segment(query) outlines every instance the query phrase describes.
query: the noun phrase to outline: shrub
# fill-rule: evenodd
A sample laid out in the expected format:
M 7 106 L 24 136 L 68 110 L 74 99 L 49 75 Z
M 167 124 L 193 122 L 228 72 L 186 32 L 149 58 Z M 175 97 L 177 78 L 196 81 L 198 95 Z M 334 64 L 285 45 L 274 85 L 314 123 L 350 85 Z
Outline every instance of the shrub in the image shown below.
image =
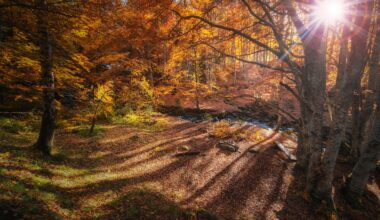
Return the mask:
M 153 110 L 149 110 L 147 111 L 128 111 L 130 112 L 123 116 L 119 115 L 112 118 L 112 123 L 117 124 L 124 124 L 139 128 L 146 129 L 154 131 L 159 131 L 165 128 L 167 124 L 167 119 L 159 117 L 155 118 Z
M 216 123 L 215 123 L 211 132 L 211 134 L 215 137 L 222 139 L 233 138 L 235 135 L 238 129 L 239 128 L 232 128 L 230 123 L 228 121 L 224 120 L 221 121 Z

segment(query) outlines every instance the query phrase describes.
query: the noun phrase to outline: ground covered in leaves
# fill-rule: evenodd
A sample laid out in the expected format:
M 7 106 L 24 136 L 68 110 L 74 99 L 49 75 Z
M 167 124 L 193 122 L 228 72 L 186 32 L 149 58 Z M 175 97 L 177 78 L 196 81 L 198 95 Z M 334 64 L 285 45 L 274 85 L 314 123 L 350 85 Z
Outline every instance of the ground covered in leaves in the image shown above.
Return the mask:
M 242 122 L 233 123 L 204 121 L 196 123 L 176 117 L 157 114 L 152 123 L 120 125 L 103 125 L 96 136 L 88 136 L 78 128 L 59 129 L 56 136 L 56 146 L 50 159 L 30 147 L 37 134 L 31 131 L 17 132 L 1 129 L 0 138 L 0 219 L 198 219 L 323 219 L 327 217 L 323 209 L 316 209 L 314 204 L 306 201 L 302 198 L 303 177 L 294 167 L 293 163 L 273 143 L 278 140 L 294 152 L 296 144 L 294 134 L 279 132 Z M 379 188 L 376 179 L 372 179 L 364 200 L 366 208 L 362 210 L 356 210 L 349 208 L 336 192 L 336 198 L 338 210 L 337 216 L 346 219 L 376 219 L 379 215 Z M 218 148 L 219 139 L 231 139 L 239 148 L 237 152 L 231 152 Z M 339 161 L 337 173 L 347 173 L 349 165 Z M 177 156 L 182 152 L 198 152 L 195 154 Z M 337 177 L 336 181 L 338 185 L 342 178 Z M 255 148 L 255 152 L 249 152 L 250 148 Z

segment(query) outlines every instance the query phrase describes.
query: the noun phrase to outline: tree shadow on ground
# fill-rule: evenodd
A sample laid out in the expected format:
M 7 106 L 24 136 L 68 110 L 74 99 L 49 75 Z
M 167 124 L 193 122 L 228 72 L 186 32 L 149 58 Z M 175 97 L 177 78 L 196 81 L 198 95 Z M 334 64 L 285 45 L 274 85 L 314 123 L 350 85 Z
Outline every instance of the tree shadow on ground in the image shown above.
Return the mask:
M 7 220 L 30 219 L 62 219 L 62 216 L 54 210 L 51 210 L 46 203 L 46 201 L 39 196 L 50 196 L 54 201 L 55 205 L 60 206 L 63 208 L 69 208 L 71 201 L 64 195 L 59 192 L 55 191 L 51 193 L 47 193 L 45 190 L 45 186 L 39 184 L 28 179 L 23 179 L 10 175 L 0 173 L 0 220 Z M 19 170 L 19 167 L 7 167 L 6 169 L 10 170 L 14 169 Z M 23 170 L 27 172 L 27 169 Z
M 0 219 L 4 220 L 35 219 L 52 219 L 52 220 L 56 219 L 58 220 L 63 218 L 59 214 L 45 208 L 45 204 L 42 203 L 33 199 L 24 198 L 23 200 L 0 200 Z
M 276 155 L 276 150 L 272 148 L 267 148 L 266 150 L 256 156 L 256 158 L 252 158 L 246 165 L 223 190 L 220 194 L 207 203 L 207 208 L 211 210 L 218 210 L 218 212 L 223 212 L 227 218 L 236 219 L 241 218 L 240 214 L 246 207 L 243 205 L 248 203 L 248 200 L 254 200 L 261 201 L 259 205 L 252 205 L 256 208 L 251 210 L 250 217 L 256 219 L 266 219 L 266 213 L 271 207 L 271 206 L 278 198 L 282 184 L 283 184 L 282 179 L 287 166 L 283 161 L 282 163 Z M 274 180 L 274 185 L 269 194 L 264 188 L 267 181 L 273 178 Z
M 253 158 L 238 172 L 219 194 L 206 203 L 206 208 L 221 214 L 228 219 L 238 219 L 242 218 L 255 219 L 267 219 L 266 213 L 272 208 L 272 204 L 281 199 L 280 195 L 283 182 L 283 177 L 288 165 L 287 163 L 277 156 L 277 150 L 272 147 L 268 147 Z M 251 203 L 250 207 L 253 208 L 247 212 L 246 207 L 247 203 Z M 265 187 L 271 187 L 270 191 L 266 190 Z
M 10 181 L 15 181 L 31 189 L 35 188 L 56 198 L 61 197 L 61 201 L 55 202 L 63 209 L 70 209 L 82 218 L 92 219 L 96 217 L 103 219 L 214 219 L 214 216 L 195 209 L 188 209 L 180 207 L 202 207 L 227 219 L 319 219 L 327 217 L 312 205 L 305 202 L 302 198 L 302 191 L 304 183 L 304 178 L 300 172 L 293 170 L 294 164 L 289 162 L 280 150 L 274 147 L 273 141 L 280 137 L 275 131 L 268 137 L 252 146 L 246 145 L 241 147 L 242 151 L 229 154 L 213 147 L 219 140 L 208 136 L 202 123 L 193 124 L 176 124 L 174 131 L 153 139 L 147 138 L 145 142 L 131 148 L 123 148 L 124 141 L 129 137 L 119 139 L 114 143 L 109 142 L 101 144 L 95 141 L 91 144 L 84 154 L 74 158 L 69 157 L 79 152 L 76 145 L 65 145 L 63 150 L 73 148 L 69 156 L 58 160 L 54 157 L 50 159 L 44 157 L 35 150 L 11 146 L 0 148 L 0 153 L 9 153 L 9 161 L 15 160 L 17 164 L 10 163 L 3 167 L 9 172 L 13 170 L 22 173 L 27 172 L 39 177 L 62 179 L 68 182 L 83 178 L 79 184 L 62 186 L 59 181 L 46 183 L 37 187 L 27 179 L 10 176 L 5 177 Z M 200 155 L 187 157 L 175 157 L 173 149 L 180 145 L 189 145 L 194 150 L 200 151 Z M 112 198 L 93 207 L 102 211 L 96 214 L 82 210 L 90 200 L 106 200 L 109 192 L 113 193 Z M 55 168 L 62 165 L 71 169 L 83 168 L 86 172 L 81 172 L 70 174 L 56 172 Z M 36 170 L 20 161 L 37 161 L 42 166 Z M 54 210 L 42 210 L 47 205 L 40 201 L 36 201 L 43 213 L 55 215 Z M 91 153 L 99 150 L 107 150 L 107 154 L 96 157 L 91 157 Z M 375 215 L 377 206 L 372 206 L 371 215 L 358 215 L 368 220 Z M 255 154 L 249 153 L 247 149 L 261 145 L 260 152 Z M 181 193 L 185 192 L 182 197 L 175 197 L 177 192 Z M 141 187 L 149 187 L 145 190 L 134 190 Z M 150 187 L 152 183 L 160 186 L 156 188 Z M 124 127 L 121 133 L 131 130 Z M 148 168 L 153 164 L 158 164 L 152 169 Z M 158 151 L 154 149 L 159 146 L 162 150 Z M 128 172 L 136 168 L 138 172 Z M 346 219 L 352 219 L 351 213 Z M 63 201 L 68 198 L 69 204 Z M 111 138 L 119 136 L 114 134 Z M 293 176 L 293 181 L 288 179 Z M 200 178 L 199 182 L 194 180 Z
M 98 140 L 94 139 L 93 140 L 89 139 L 88 142 L 80 145 L 87 147 L 84 149 L 79 149 L 75 142 L 72 143 L 72 135 L 61 140 L 60 146 L 62 146 L 60 149 L 66 152 L 70 155 L 74 155 L 74 158 L 67 157 L 68 165 L 74 168 L 82 168 L 93 169 L 103 165 L 104 161 L 109 166 L 119 164 L 127 160 L 152 151 L 157 147 L 169 147 L 175 143 L 183 141 L 184 139 L 188 139 L 204 133 L 205 132 L 199 130 L 204 127 L 201 123 L 195 126 L 191 123 L 182 123 L 184 124 L 175 125 L 170 135 L 167 134 L 163 135 L 159 133 L 155 135 L 149 135 L 147 136 L 161 137 L 157 140 L 150 137 L 142 137 L 135 141 L 126 141 L 120 140 L 110 143 L 101 144 Z M 92 153 L 106 150 L 108 153 L 102 156 L 94 158 L 91 157 Z M 133 134 L 132 128 L 124 127 L 125 131 L 127 136 Z M 81 155 L 77 155 L 79 151 Z M 146 139 L 142 140 L 142 138 Z
M 114 219 L 137 220 L 153 219 L 160 220 L 216 220 L 220 218 L 202 209 L 188 209 L 182 208 L 172 201 L 171 201 L 164 196 L 162 194 L 145 189 L 138 189 L 131 191 L 100 208 L 106 210 L 104 215 L 98 217 L 98 219 Z
M 181 200 L 181 204 L 185 205 L 189 204 L 195 200 L 207 191 L 211 189 L 213 185 L 217 183 L 219 179 L 225 175 L 228 175 L 228 172 L 233 168 L 235 164 L 239 162 L 241 159 L 249 154 L 248 150 L 244 151 L 246 152 L 243 152 L 236 158 L 224 166 L 223 169 L 218 172 L 210 179 L 209 179 L 205 185 L 199 188 L 194 192 L 193 191 L 192 195 L 182 201 Z M 253 147 L 258 145 L 262 145 L 266 142 L 274 137 L 275 137 L 276 133 L 273 133 L 273 134 L 261 141 L 257 143 L 254 146 L 250 146 Z M 207 167 L 209 163 L 204 163 L 203 166 Z

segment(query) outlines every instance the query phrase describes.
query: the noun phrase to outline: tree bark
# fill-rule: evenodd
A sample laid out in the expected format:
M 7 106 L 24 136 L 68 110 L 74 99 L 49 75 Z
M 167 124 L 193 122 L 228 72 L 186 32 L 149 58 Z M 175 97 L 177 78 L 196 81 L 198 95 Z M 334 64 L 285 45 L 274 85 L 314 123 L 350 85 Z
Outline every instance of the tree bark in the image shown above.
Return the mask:
M 89 132 L 90 135 L 92 135 L 94 131 L 96 122 L 96 117 L 97 119 L 96 113 L 95 113 L 91 120 L 91 124 Z
M 371 12 L 366 16 L 358 16 L 355 21 L 355 25 L 358 27 L 358 32 L 353 35 L 351 41 L 352 42 L 348 68 L 343 81 L 342 86 L 335 97 L 335 102 L 333 115 L 330 133 L 327 142 L 326 150 L 324 153 L 322 160 L 322 176 L 325 177 L 319 179 L 316 190 L 314 194 L 315 197 L 331 201 L 332 182 L 334 174 L 334 170 L 342 139 L 343 139 L 345 131 L 345 124 L 347 113 L 353 99 L 354 92 L 357 88 L 358 83 L 361 79 L 363 74 L 367 59 L 367 47 L 362 45 L 367 45 L 368 35 L 370 27 L 370 18 Z M 367 2 L 364 2 L 357 5 L 358 11 L 365 11 L 371 8 L 371 3 Z
M 352 162 L 357 162 L 358 159 L 363 150 L 361 147 L 362 145 L 360 144 L 363 138 L 363 134 L 365 134 L 365 128 L 370 116 L 374 110 L 374 106 L 376 95 L 376 86 L 380 83 L 378 79 L 377 80 L 377 75 L 379 70 L 380 48 L 380 16 L 377 16 L 377 20 L 375 26 L 376 31 L 372 47 L 371 56 L 369 61 L 368 80 L 368 86 L 366 94 L 367 94 L 361 113 L 356 126 L 355 125 L 352 127 L 356 128 L 355 133 L 353 130 L 353 142 L 352 147 L 351 158 Z M 380 14 L 380 2 L 377 5 L 377 14 Z
M 200 94 L 199 87 L 199 76 L 197 63 L 196 59 L 197 61 L 197 50 L 195 46 L 194 48 L 194 58 L 195 56 L 194 67 L 195 83 L 195 91 L 196 95 L 195 93 L 196 109 L 199 110 L 200 110 L 199 95 L 200 95 L 199 92 Z
M 323 146 L 322 139 L 323 116 L 325 99 L 326 83 L 326 60 L 327 38 L 326 29 L 322 26 L 317 26 L 307 38 L 304 45 L 306 82 L 302 82 L 305 93 L 304 98 L 306 102 L 310 105 L 309 108 L 310 114 L 306 114 L 307 118 L 307 123 L 306 130 L 309 141 L 308 140 L 309 148 L 309 153 L 310 153 L 308 166 L 306 188 L 306 192 L 311 193 L 314 191 L 317 180 L 320 179 L 320 175 L 322 147 Z M 314 43 L 307 43 L 312 42 Z
M 372 111 L 371 116 L 367 118 L 365 128 L 363 134 L 366 134 L 360 148 L 363 149 L 357 162 L 353 169 L 352 173 L 347 185 L 348 198 L 352 201 L 357 201 L 363 193 L 366 188 L 370 173 L 376 166 L 378 160 L 380 160 L 380 73 L 378 72 L 379 68 L 380 42 L 380 31 L 378 28 L 377 30 L 373 47 L 372 56 L 370 60 L 369 77 L 369 89 L 374 89 L 369 101 L 373 105 L 369 106 L 366 106 L 364 111 Z M 380 19 L 378 15 L 377 22 L 377 29 L 380 24 Z M 380 11 L 380 5 L 378 1 L 377 13 Z
M 348 184 L 348 189 L 349 197 L 358 199 L 363 193 L 366 188 L 369 176 L 371 172 L 376 166 L 377 161 L 380 159 L 380 109 L 379 107 L 380 101 L 378 101 L 378 106 L 376 111 L 372 115 L 374 118 L 374 120 L 369 120 L 366 127 L 367 134 L 363 145 L 364 150 L 358 161 L 353 169 L 351 177 Z
M 41 72 L 42 74 L 43 98 L 44 108 L 43 113 L 39 135 L 36 145 L 36 147 L 44 153 L 50 155 L 53 144 L 54 137 L 55 121 L 55 106 L 54 102 L 55 98 L 55 91 L 54 76 L 52 70 L 53 66 L 52 61 L 52 49 L 49 30 L 48 25 L 48 6 L 46 0 L 39 1 L 41 11 L 40 9 L 37 13 L 39 37 L 40 57 Z
M 306 29 L 306 26 L 298 15 L 296 8 L 293 5 L 292 1 L 284 1 L 285 6 L 301 40 L 304 51 L 304 65 L 300 70 L 296 79 L 297 88 L 300 95 L 301 116 L 302 118 L 301 125 L 301 129 L 299 133 L 300 141 L 297 147 L 297 156 L 298 160 L 297 165 L 302 168 L 307 167 L 307 173 L 306 192 L 310 194 L 314 191 L 316 183 L 320 176 L 320 169 L 322 149 L 322 134 L 324 105 L 325 101 L 326 79 L 326 71 L 327 29 L 321 25 L 317 25 L 313 24 Z M 297 74 L 297 70 L 290 61 L 289 65 Z
M 297 157 L 297 161 L 296 166 L 304 170 L 307 170 L 310 154 L 309 136 L 308 135 L 309 120 L 311 113 L 306 107 L 303 103 L 300 103 L 301 113 L 301 118 L 298 135 L 298 143 L 296 155 Z
M 152 66 L 150 66 L 148 70 L 148 74 L 150 87 L 153 91 L 154 88 L 154 74 Z
M 338 66 L 338 71 L 336 81 L 336 90 L 342 89 L 341 88 L 344 78 L 344 76 L 346 71 L 347 63 L 348 45 L 348 41 L 350 30 L 348 26 L 349 25 L 344 25 L 343 29 L 342 34 L 340 45 L 339 57 Z
M 362 139 L 361 136 L 361 132 L 363 124 L 361 123 L 362 113 L 360 109 L 361 109 L 362 101 L 362 91 L 360 87 L 360 83 L 355 87 L 359 89 L 355 91 L 354 92 L 352 99 L 352 105 L 351 109 L 352 119 L 352 143 L 350 155 L 351 159 L 351 161 L 355 163 L 358 159 L 360 155 L 360 147 Z

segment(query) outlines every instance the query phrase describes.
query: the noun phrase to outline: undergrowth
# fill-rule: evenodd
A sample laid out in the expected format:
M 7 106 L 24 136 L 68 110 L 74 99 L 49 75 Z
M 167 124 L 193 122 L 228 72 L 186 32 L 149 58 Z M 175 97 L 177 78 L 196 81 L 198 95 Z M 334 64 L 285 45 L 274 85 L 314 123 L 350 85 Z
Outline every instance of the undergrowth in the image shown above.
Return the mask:
M 130 111 L 124 115 L 120 115 L 113 118 L 112 121 L 113 124 L 124 124 L 143 129 L 150 131 L 161 131 L 167 127 L 168 122 L 166 118 L 160 117 L 155 113 L 150 111 Z

